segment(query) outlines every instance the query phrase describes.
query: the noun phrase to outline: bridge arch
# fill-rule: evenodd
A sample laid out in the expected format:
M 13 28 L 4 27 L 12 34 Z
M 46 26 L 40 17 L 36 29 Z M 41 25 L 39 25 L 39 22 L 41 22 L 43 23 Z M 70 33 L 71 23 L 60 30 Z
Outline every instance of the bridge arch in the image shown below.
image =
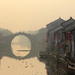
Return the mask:
M 30 41 L 28 37 L 27 39 L 27 37 L 23 35 L 18 35 L 20 36 L 16 36 L 11 42 L 11 46 L 13 54 L 18 57 L 23 57 L 29 54 L 29 53 L 31 49 L 31 41 Z
M 35 35 L 28 34 L 26 33 L 21 32 L 13 34 L 3 37 L 2 39 L 0 39 L 1 40 L 3 40 L 5 44 L 5 48 L 9 47 L 8 48 L 10 47 L 11 49 L 11 43 L 14 38 L 19 35 L 24 35 L 25 36 L 30 40 L 31 44 L 31 48 L 30 52 L 27 56 L 20 58 L 19 58 L 13 54 L 11 50 L 10 49 L 6 50 L 5 51 L 5 56 L 8 56 L 12 58 L 20 59 L 24 59 L 32 56 L 30 55 L 34 52 L 35 48 L 34 47 L 36 46 L 36 42 L 37 40 L 35 36 Z

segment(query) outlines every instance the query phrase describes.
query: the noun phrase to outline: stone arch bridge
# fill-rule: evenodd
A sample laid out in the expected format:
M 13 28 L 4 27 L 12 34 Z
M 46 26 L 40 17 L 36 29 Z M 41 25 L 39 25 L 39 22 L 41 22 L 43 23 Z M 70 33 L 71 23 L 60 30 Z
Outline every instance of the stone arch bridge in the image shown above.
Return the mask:
M 19 59 L 19 60 L 32 57 L 36 56 L 38 54 L 37 51 L 38 53 L 37 48 L 37 40 L 35 35 L 28 34 L 26 33 L 21 32 L 13 34 L 12 34 L 4 37 L 0 39 L 0 41 L 3 41 L 5 43 L 0 47 L 2 51 L 1 50 L 0 52 L 2 52 L 2 56 L 7 56 L 11 58 Z M 11 43 L 13 39 L 17 36 L 19 35 L 23 35 L 27 37 L 27 39 L 28 37 L 31 43 L 31 50 L 29 54 L 27 56 L 20 58 L 14 55 L 11 49 Z

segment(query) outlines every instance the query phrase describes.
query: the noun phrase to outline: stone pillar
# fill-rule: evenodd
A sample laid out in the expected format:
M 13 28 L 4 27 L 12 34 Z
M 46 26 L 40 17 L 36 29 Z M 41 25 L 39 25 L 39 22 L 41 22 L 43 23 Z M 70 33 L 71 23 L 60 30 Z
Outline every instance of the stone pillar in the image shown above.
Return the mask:
M 72 33 L 72 54 L 71 54 L 74 59 L 74 38 Z
M 75 30 L 72 31 L 72 32 L 74 40 L 74 60 L 75 58 Z M 73 48 L 73 47 L 72 46 L 72 48 Z

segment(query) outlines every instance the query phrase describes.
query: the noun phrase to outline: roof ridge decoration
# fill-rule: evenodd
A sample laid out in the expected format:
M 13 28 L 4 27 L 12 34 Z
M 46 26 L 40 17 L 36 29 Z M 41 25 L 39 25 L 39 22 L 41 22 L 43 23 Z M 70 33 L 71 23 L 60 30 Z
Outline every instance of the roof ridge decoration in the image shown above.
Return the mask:
M 66 21 L 62 19 L 61 18 L 60 16 L 57 20 L 53 21 L 46 25 L 47 26 L 51 24 L 51 25 L 55 23 L 60 21 L 61 20 Z
M 72 23 L 74 21 L 75 21 L 71 16 L 70 19 L 67 20 L 61 23 L 61 24 L 63 27 L 68 25 Z

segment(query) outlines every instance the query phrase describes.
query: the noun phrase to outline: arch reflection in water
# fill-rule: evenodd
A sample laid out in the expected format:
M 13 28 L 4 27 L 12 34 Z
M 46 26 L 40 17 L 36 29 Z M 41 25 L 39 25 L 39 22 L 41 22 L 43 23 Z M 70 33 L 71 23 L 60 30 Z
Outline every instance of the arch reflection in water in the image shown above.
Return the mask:
M 11 45 L 13 54 L 18 57 L 24 57 L 29 54 L 29 53 L 31 49 L 31 43 L 29 39 L 25 36 L 21 35 L 17 36 L 12 40 Z

